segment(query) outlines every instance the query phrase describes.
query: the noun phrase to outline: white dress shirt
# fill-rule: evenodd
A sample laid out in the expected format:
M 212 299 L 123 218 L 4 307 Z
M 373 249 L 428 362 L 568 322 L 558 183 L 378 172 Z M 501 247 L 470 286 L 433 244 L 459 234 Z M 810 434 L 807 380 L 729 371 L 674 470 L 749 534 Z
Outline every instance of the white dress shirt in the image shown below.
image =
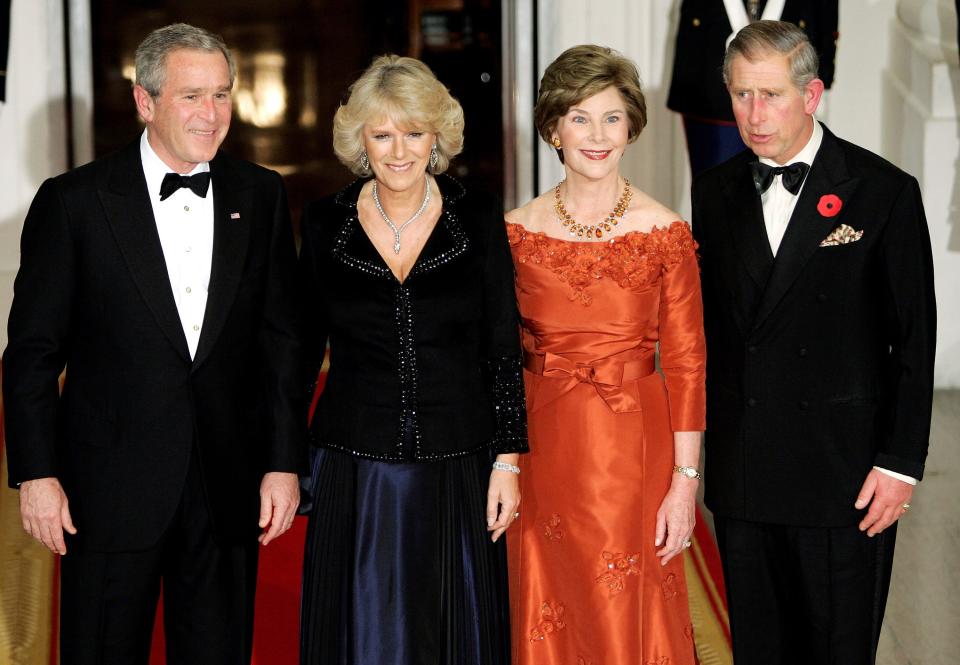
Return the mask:
M 761 196 L 765 226 L 772 253 L 776 255 L 800 194 L 805 184 L 806 177 L 797 194 L 792 194 L 783 186 L 782 175 L 775 175 L 770 186 Z M 822 143 L 823 131 L 818 121 L 813 119 L 814 126 L 812 134 L 806 145 L 789 163 L 803 162 L 811 166 Z M 770 159 L 761 157 L 760 163 L 773 167 L 783 166 Z
M 145 129 L 140 142 L 141 158 L 147 186 L 172 291 L 191 357 L 195 356 L 205 313 L 211 271 L 213 244 L 213 185 L 212 181 L 206 197 L 201 198 L 187 188 L 182 188 L 163 201 L 160 200 L 160 187 L 165 174 L 173 171 L 159 157 L 150 146 Z M 209 171 L 209 163 L 200 163 L 188 175 Z
M 761 200 L 765 225 L 768 239 L 773 255 L 776 256 L 786 230 L 806 181 L 805 178 L 797 195 L 792 194 L 782 185 L 782 175 L 775 175 L 771 185 L 761 196 Z M 822 142 L 823 130 L 819 122 L 814 118 L 812 135 L 804 147 L 789 163 L 803 162 L 811 167 Z M 875 466 L 876 470 L 914 486 L 918 481 L 912 477 Z M 770 159 L 761 157 L 759 162 L 773 167 L 784 166 Z

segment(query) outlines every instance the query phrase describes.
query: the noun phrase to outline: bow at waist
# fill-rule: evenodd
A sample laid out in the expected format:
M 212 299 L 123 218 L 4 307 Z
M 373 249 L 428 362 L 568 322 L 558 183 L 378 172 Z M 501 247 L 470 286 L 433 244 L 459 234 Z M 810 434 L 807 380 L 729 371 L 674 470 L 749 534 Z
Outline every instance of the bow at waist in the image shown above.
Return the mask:
M 655 371 L 655 362 L 652 356 L 624 360 L 615 356 L 588 363 L 577 363 L 563 356 L 547 352 L 541 354 L 526 352 L 524 356 L 524 367 L 530 372 L 552 380 L 545 385 L 547 395 L 537 396 L 532 411 L 550 402 L 576 387 L 578 383 L 591 384 L 610 409 L 616 413 L 641 411 L 637 390 L 624 390 L 623 383 L 652 375 Z

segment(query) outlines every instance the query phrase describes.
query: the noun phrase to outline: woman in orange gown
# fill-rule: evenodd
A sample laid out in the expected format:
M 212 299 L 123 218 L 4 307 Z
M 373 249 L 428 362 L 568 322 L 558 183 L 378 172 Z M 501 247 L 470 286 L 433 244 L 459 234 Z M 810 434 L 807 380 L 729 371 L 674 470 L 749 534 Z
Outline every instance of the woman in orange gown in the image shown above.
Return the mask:
M 704 428 L 704 344 L 698 267 L 690 228 L 677 215 L 632 186 L 618 173 L 621 156 L 646 123 L 645 107 L 635 65 L 615 52 L 598 46 L 577 46 L 565 52 L 545 70 L 535 113 L 539 134 L 556 148 L 567 177 L 552 190 L 507 215 L 508 233 L 516 270 L 516 288 L 521 314 L 531 453 L 520 460 L 522 506 L 516 528 L 508 533 L 514 665 L 692 665 L 696 662 L 681 553 L 688 544 L 694 524 L 701 433 Z M 658 343 L 662 376 L 654 367 Z

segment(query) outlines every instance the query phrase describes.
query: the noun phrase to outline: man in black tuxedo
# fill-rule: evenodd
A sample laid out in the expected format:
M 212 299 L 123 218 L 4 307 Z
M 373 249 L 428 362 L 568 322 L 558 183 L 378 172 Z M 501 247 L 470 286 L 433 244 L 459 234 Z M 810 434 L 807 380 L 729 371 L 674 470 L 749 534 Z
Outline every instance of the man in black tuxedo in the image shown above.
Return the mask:
M 727 590 L 736 665 L 820 664 L 857 665 L 874 662 L 891 570 L 896 521 L 908 511 L 914 483 L 922 477 L 930 429 L 936 321 L 931 248 L 917 180 L 877 156 L 836 137 L 813 118 L 824 86 L 817 76 L 817 55 L 802 31 L 786 22 L 762 21 L 744 28 L 729 46 L 724 71 L 739 131 L 749 149 L 694 180 L 693 229 L 701 251 L 707 355 L 706 501 L 714 513 Z
M 218 152 L 230 124 L 234 62 L 222 39 L 202 29 L 178 23 L 152 32 L 137 49 L 134 100 L 147 130 L 122 151 L 49 180 L 40 187 L 25 221 L 3 373 L 10 485 L 19 488 L 23 527 L 62 558 L 61 664 L 146 664 L 161 579 L 163 584 L 168 663 L 249 663 L 258 539 L 265 545 L 291 526 L 299 498 L 297 474 L 305 471 L 305 417 L 294 294 L 295 251 L 283 183 L 278 174 Z M 58 375 L 67 367 L 62 394 L 58 394 Z

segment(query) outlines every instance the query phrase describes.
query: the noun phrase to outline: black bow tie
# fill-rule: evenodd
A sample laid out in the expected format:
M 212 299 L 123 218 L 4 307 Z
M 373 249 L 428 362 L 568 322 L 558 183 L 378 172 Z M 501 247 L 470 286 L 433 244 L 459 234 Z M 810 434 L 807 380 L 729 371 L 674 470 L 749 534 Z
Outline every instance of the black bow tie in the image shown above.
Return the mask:
M 207 193 L 210 181 L 210 172 L 202 172 L 191 176 L 187 176 L 174 173 L 166 173 L 163 179 L 160 190 L 160 201 L 165 200 L 181 188 L 188 188 L 201 198 L 205 198 Z
M 754 183 L 758 193 L 762 195 L 771 185 L 775 176 L 781 175 L 784 188 L 792 194 L 797 195 L 809 169 L 809 165 L 802 162 L 797 162 L 784 166 L 774 167 L 758 162 L 751 162 L 750 165 Z

